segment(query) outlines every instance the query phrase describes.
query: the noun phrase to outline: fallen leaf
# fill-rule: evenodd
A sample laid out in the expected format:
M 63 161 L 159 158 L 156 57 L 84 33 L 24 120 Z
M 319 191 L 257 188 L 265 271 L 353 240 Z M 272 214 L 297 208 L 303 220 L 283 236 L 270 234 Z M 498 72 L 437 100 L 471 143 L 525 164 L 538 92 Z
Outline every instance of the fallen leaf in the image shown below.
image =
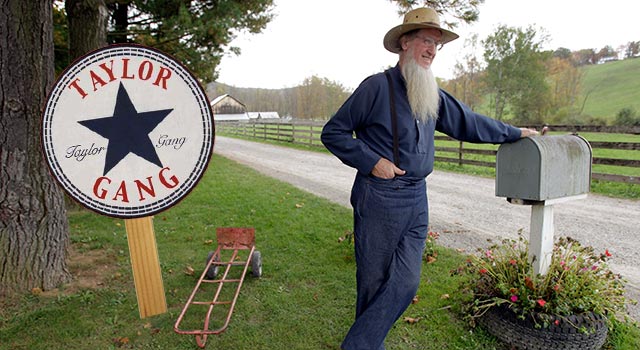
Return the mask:
M 188 265 L 185 269 L 184 273 L 187 275 L 194 275 L 195 270 L 194 269 L 193 267 L 189 266 Z
M 143 328 L 148 329 L 152 327 L 152 324 L 149 322 L 148 322 L 144 324 Z
M 121 226 L 121 223 L 120 222 L 116 222 L 116 226 Z
M 204 243 L 205 245 L 209 245 L 213 244 L 213 240 L 211 239 L 207 240 L 205 240 Z
M 41 289 L 37 287 L 33 288 L 32 287 L 31 294 L 36 296 L 42 294 L 42 289 Z
M 120 337 L 116 338 L 113 338 L 112 340 L 114 345 L 119 348 L 129 343 L 129 338 L 127 337 Z
M 304 205 L 304 203 L 296 203 L 295 206 L 297 208 L 302 208 Z
M 412 300 L 412 304 L 415 304 L 419 302 L 419 297 L 417 294 Z
M 466 250 L 462 248 L 458 248 L 455 250 L 459 253 L 464 253 L 465 251 Z
M 440 298 L 441 299 L 449 299 L 450 297 L 450 295 L 448 294 L 442 294 Z
M 404 321 L 410 324 L 414 324 L 420 321 L 421 319 L 420 317 L 414 318 L 410 317 L 406 317 L 405 316 Z
M 428 264 L 429 263 L 432 263 L 438 260 L 435 257 L 431 256 L 427 256 L 426 260 Z

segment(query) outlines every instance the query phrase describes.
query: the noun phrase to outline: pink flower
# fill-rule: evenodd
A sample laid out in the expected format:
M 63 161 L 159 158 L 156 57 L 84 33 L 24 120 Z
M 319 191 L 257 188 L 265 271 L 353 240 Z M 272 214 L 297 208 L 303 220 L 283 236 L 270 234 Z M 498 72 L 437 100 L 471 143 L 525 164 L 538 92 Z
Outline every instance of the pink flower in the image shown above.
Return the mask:
M 492 251 L 491 250 L 487 250 L 485 253 L 486 257 L 490 259 L 493 259 Z
M 516 302 L 518 301 L 518 296 L 516 295 L 512 295 L 510 298 L 511 301 L 515 303 Z
M 557 327 L 560 323 L 560 322 L 557 318 L 554 322 L 554 323 Z
M 517 263 L 518 262 L 514 259 L 511 259 L 510 262 L 510 264 L 515 266 Z
M 541 307 L 544 307 L 546 303 L 546 301 L 542 299 L 538 299 L 540 300 L 537 300 L 537 304 Z

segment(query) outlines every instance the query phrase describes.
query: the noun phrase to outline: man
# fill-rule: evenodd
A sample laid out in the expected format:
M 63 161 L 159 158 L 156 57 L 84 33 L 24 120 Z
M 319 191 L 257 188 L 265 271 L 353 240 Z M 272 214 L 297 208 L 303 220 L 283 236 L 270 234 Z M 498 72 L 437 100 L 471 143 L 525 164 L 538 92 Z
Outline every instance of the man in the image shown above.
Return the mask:
M 354 224 L 357 290 L 356 319 L 342 344 L 344 350 L 364 349 L 369 350 L 384 350 L 384 339 L 395 322 L 410 304 L 419 286 L 422 254 L 428 229 L 428 208 L 425 177 L 433 170 L 434 152 L 434 131 L 438 130 L 459 140 L 480 143 L 505 143 L 538 133 L 534 130 L 517 128 L 475 113 L 447 93 L 439 89 L 430 68 L 440 46 L 457 38 L 456 34 L 441 27 L 437 12 L 428 8 L 418 8 L 407 13 L 402 24 L 391 29 L 384 37 L 384 48 L 399 55 L 399 61 L 395 68 L 366 78 L 325 126 L 322 133 L 322 143 L 344 163 L 358 170 L 352 189 L 351 202 L 354 212 Z

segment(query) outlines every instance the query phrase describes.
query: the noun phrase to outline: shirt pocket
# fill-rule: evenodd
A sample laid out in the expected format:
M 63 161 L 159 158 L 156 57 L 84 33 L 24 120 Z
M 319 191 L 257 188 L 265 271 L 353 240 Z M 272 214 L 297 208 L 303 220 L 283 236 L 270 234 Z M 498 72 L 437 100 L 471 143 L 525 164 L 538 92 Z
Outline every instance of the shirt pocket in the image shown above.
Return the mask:
M 428 131 L 427 128 L 427 124 L 419 120 L 415 121 L 417 132 L 417 153 L 423 154 L 428 152 L 429 147 L 428 142 L 429 137 L 427 135 Z

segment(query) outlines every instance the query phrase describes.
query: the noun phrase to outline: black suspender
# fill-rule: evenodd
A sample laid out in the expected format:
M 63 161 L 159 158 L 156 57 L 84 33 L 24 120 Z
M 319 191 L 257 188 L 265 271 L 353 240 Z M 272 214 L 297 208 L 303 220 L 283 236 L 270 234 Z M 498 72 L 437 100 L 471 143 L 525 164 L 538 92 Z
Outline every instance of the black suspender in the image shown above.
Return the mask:
M 399 147 L 397 119 L 397 115 L 395 106 L 395 102 L 393 85 L 391 76 L 389 72 L 385 70 L 385 75 L 386 75 L 389 87 L 390 104 L 391 116 L 391 122 L 393 138 L 393 155 L 394 159 L 393 160 L 395 165 L 399 168 Z

